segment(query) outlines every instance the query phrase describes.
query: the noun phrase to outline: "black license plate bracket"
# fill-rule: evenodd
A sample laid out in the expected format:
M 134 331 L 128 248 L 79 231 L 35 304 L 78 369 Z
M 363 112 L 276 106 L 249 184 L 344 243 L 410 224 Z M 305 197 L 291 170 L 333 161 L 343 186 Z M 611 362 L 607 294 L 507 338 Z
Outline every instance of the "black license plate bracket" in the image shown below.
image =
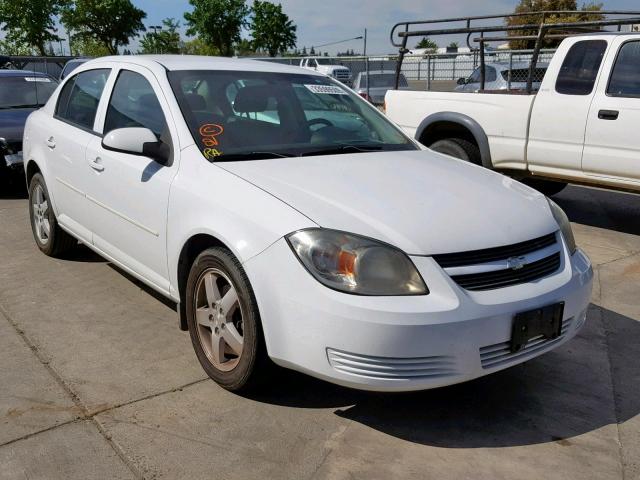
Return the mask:
M 511 352 L 514 353 L 521 350 L 530 340 L 541 336 L 547 339 L 555 339 L 560 335 L 562 326 L 562 321 L 564 309 L 564 302 L 560 302 L 555 304 L 516 314 L 513 321 L 510 348 Z

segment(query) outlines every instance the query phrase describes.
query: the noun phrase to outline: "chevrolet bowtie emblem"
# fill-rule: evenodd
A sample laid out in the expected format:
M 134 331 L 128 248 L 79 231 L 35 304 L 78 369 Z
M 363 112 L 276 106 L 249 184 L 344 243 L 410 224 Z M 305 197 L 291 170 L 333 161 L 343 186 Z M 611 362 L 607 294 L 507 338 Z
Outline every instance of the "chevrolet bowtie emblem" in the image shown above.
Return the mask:
M 526 264 L 526 260 L 524 256 L 515 256 L 507 259 L 507 265 L 509 269 L 514 270 L 518 270 L 523 268 Z

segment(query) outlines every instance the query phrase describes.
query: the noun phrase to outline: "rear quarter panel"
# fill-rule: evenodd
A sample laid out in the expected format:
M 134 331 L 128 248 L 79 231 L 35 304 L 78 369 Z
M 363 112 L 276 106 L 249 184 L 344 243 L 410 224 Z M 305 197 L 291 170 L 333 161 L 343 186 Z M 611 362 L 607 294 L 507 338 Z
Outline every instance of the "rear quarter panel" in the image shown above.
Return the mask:
M 475 120 L 483 129 L 488 137 L 492 162 L 495 168 L 526 169 L 525 152 L 529 115 L 535 95 L 520 95 L 450 92 L 404 91 L 389 90 L 386 95 L 386 115 L 411 136 L 415 138 L 417 128 L 423 120 L 432 114 L 442 112 L 454 112 L 463 114 Z

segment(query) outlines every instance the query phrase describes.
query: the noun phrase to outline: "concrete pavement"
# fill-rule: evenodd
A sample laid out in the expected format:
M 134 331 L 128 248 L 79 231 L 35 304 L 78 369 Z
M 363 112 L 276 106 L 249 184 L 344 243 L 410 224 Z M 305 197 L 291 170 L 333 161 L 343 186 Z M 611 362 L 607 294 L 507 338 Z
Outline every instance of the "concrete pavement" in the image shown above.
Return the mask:
M 389 395 L 354 392 L 294 373 L 280 372 L 273 389 L 248 397 L 228 393 L 206 378 L 196 360 L 187 334 L 179 331 L 173 307 L 83 247 L 65 260 L 51 260 L 38 252 L 31 237 L 24 198 L 0 198 L 0 470 L 0 479 L 27 478 L 65 479 L 108 478 L 309 479 L 439 479 L 480 478 L 503 479 L 640 479 L 640 202 L 640 197 L 572 187 L 554 198 L 572 218 L 577 239 L 593 260 L 598 274 L 586 328 L 566 346 L 526 364 L 466 384 L 418 393 Z

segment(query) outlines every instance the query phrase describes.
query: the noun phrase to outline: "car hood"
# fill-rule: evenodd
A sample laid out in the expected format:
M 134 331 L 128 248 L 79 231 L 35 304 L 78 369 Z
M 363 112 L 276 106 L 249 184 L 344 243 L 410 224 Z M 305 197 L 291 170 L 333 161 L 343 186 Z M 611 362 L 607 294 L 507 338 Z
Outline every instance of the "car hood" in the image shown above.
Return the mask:
M 9 142 L 22 142 L 25 124 L 27 117 L 35 110 L 32 108 L 25 108 L 23 109 L 14 109 L 0 110 L 0 137 L 4 138 Z
M 507 177 L 431 151 L 402 151 L 349 154 L 313 157 L 297 157 L 268 160 L 220 163 L 222 167 L 275 196 L 302 213 L 322 227 L 346 231 L 378 239 L 396 246 L 409 254 L 428 255 L 472 250 L 506 245 L 532 239 L 556 231 L 558 227 L 543 195 Z

